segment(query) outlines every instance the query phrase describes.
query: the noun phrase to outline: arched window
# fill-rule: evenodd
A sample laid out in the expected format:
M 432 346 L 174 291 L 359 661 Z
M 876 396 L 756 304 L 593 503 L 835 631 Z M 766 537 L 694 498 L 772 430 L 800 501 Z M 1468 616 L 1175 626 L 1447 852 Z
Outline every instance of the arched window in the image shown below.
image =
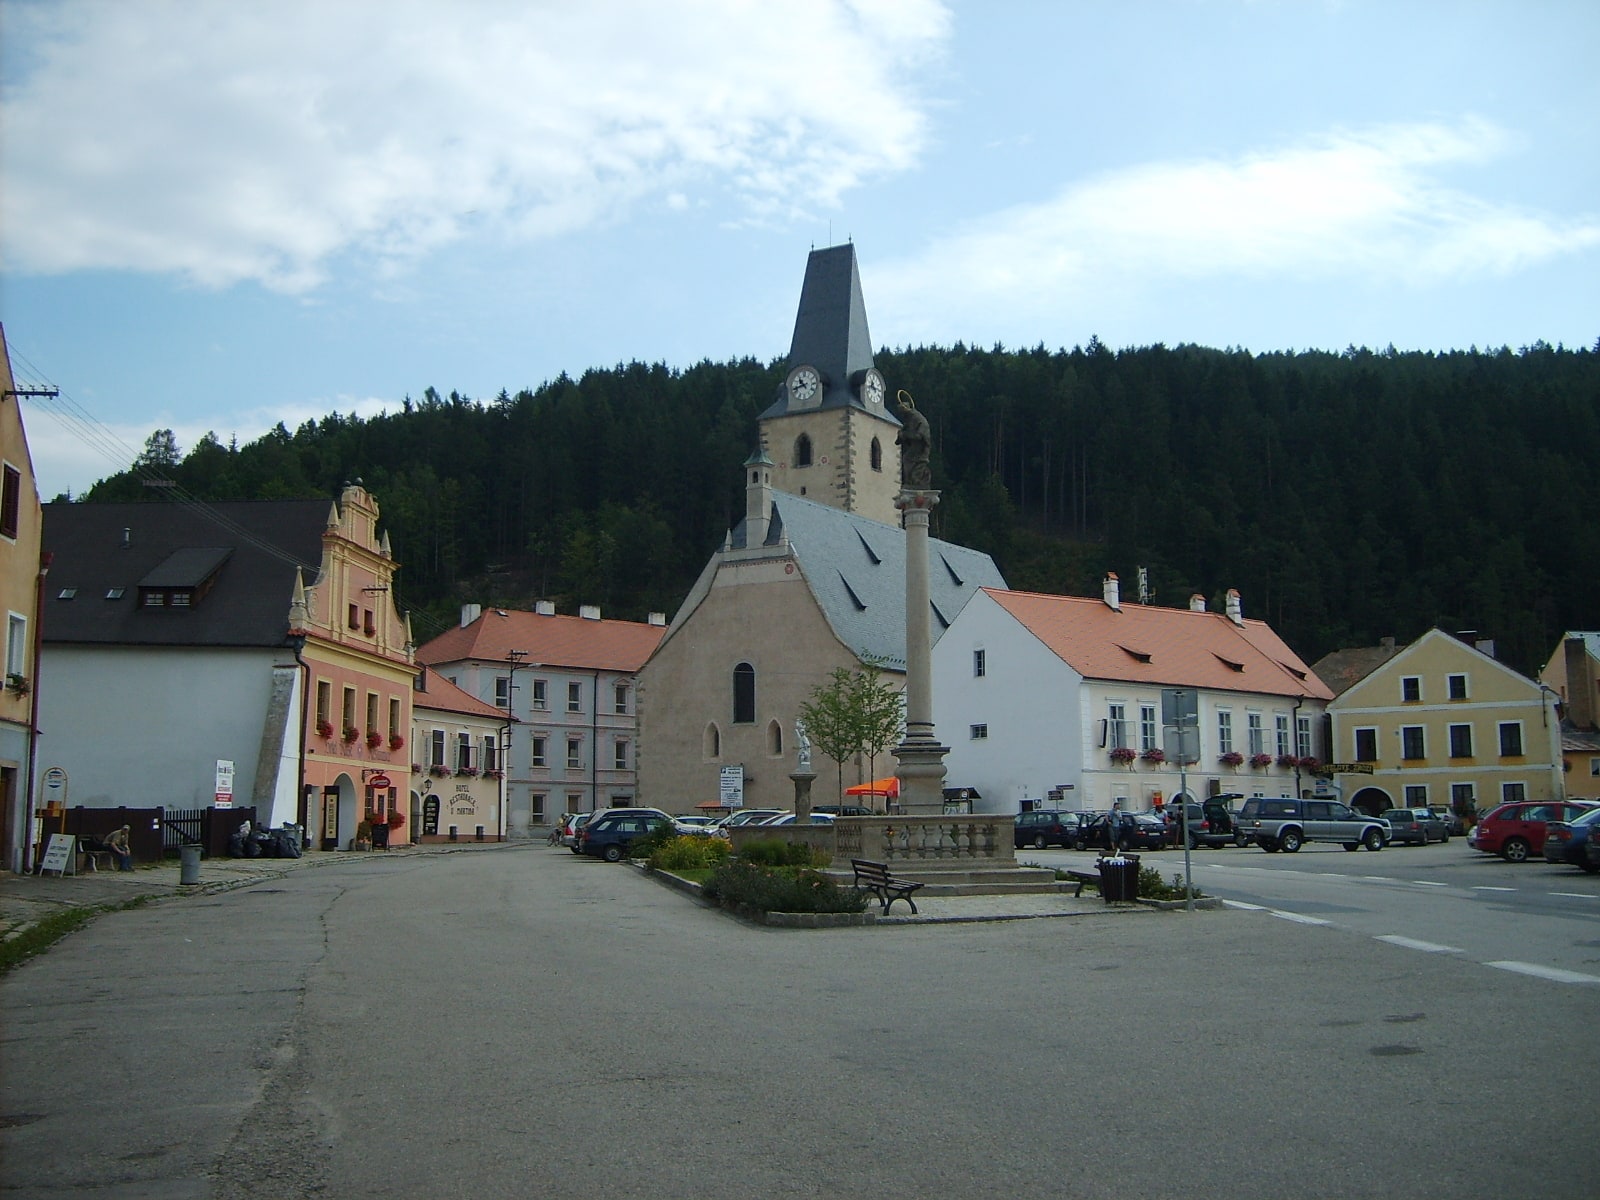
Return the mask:
M 801 433 L 795 442 L 793 458 L 794 466 L 799 467 L 809 467 L 812 463 L 812 445 L 811 440 L 807 434 Z
M 705 757 L 709 759 L 716 759 L 721 757 L 720 731 L 716 723 L 710 723 L 706 728 L 703 740 L 703 748 Z
M 756 708 L 755 671 L 752 665 L 747 662 L 741 662 L 733 670 L 733 723 L 738 724 L 753 724 L 756 719 Z
M 871 440 L 870 449 L 870 466 L 872 470 L 881 472 L 882 468 L 882 447 L 879 439 L 875 437 Z
M 783 726 L 775 720 L 769 723 L 768 732 L 769 753 L 775 756 L 782 756 L 784 749 Z

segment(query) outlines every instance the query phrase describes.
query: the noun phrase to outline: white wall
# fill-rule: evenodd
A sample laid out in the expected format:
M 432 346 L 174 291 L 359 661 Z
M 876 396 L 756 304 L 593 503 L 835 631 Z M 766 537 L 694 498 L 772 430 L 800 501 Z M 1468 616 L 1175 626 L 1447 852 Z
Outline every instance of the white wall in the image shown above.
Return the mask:
M 293 663 L 289 651 L 170 648 L 90 648 L 54 645 L 47 647 L 47 670 L 41 672 L 38 772 L 58 765 L 68 771 L 67 806 L 201 808 L 213 804 L 217 759 L 231 759 L 235 765 L 235 803 L 248 806 L 260 758 L 274 684 L 274 666 Z
M 973 804 L 977 812 L 1018 813 L 1023 799 L 1042 799 L 1049 788 L 1078 781 L 1083 769 L 1081 722 L 1078 700 L 1082 678 L 983 592 L 969 601 L 932 650 L 935 726 L 938 737 L 948 746 L 946 787 L 977 787 L 982 799 Z M 974 677 L 973 655 L 979 648 L 985 652 L 985 676 Z M 972 725 L 987 725 L 988 738 L 973 740 Z M 1080 807 L 1076 800 L 1068 799 L 1065 807 Z

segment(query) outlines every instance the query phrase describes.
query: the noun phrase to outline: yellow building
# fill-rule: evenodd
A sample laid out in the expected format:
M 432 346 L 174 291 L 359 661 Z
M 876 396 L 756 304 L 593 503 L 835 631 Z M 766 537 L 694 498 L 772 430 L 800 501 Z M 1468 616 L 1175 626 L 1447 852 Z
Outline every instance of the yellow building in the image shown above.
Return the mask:
M 1377 655 L 1372 669 L 1355 680 L 1330 676 L 1322 662 L 1314 670 L 1339 693 L 1329 706 L 1333 763 L 1370 767 L 1371 775 L 1348 772 L 1336 775 L 1346 803 L 1375 814 L 1389 807 L 1449 806 L 1462 815 L 1483 814 L 1504 801 L 1561 799 L 1564 792 L 1559 720 L 1551 690 L 1495 660 L 1490 643 L 1474 644 L 1435 628 L 1405 648 Z
M 44 579 L 41 551 L 42 512 L 2 327 L 0 330 L 0 607 L 5 619 L 5 639 L 0 651 L 4 659 L 0 683 L 0 855 L 5 871 L 20 872 L 28 869 L 27 852 L 31 839 L 33 797 L 30 785 L 37 742 L 36 676 L 40 593 Z

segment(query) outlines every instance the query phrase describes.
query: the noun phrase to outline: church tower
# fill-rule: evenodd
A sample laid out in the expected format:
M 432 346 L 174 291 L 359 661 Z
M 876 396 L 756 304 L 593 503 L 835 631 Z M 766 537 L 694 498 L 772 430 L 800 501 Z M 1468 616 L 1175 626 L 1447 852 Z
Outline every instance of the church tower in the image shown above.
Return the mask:
M 893 501 L 900 490 L 900 455 L 895 440 L 901 423 L 886 406 L 886 384 L 874 364 L 853 243 L 810 252 L 788 360 L 788 372 L 773 403 L 758 418 L 762 446 L 771 461 L 772 488 L 893 525 L 901 523 Z

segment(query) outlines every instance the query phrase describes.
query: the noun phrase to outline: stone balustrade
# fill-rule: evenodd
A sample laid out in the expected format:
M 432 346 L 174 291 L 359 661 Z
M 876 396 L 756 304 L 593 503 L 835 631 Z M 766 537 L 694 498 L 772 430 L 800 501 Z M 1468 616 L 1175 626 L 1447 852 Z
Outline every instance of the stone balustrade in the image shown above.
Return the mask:
M 737 827 L 730 831 L 735 854 L 744 842 L 764 838 L 805 843 L 830 854 L 832 867 L 848 870 L 851 859 L 863 859 L 924 868 L 943 866 L 969 868 L 1015 866 L 1013 814 L 975 814 L 967 815 L 927 816 L 884 815 L 867 817 L 847 817 L 823 826 Z

